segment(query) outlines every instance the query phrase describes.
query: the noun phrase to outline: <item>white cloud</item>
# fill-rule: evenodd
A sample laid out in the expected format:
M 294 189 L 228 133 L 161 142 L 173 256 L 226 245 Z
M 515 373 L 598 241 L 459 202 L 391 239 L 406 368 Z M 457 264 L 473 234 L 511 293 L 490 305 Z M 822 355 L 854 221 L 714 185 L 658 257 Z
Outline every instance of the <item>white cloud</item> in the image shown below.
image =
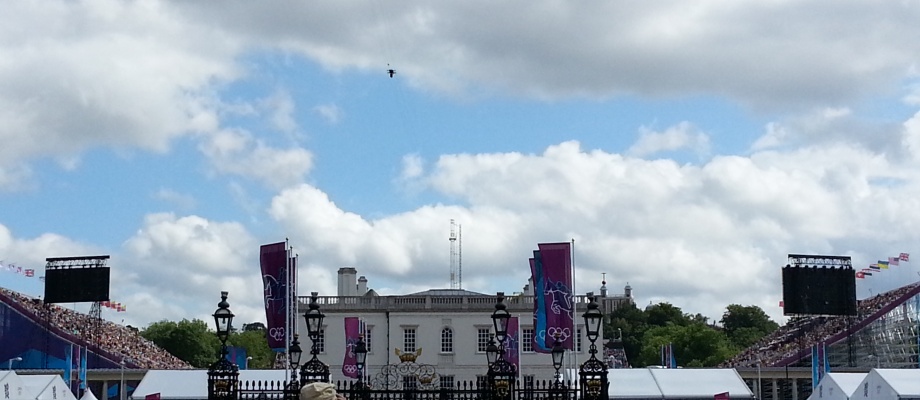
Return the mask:
M 160 188 L 154 195 L 155 198 L 175 205 L 184 210 L 189 210 L 194 208 L 196 204 L 196 201 L 194 197 L 190 195 L 180 193 L 168 188 Z
M 271 188 L 281 188 L 296 184 L 302 181 L 312 168 L 312 153 L 303 148 L 297 147 L 285 149 L 274 148 L 267 145 L 261 140 L 255 139 L 248 132 L 236 130 L 222 130 L 208 135 L 198 147 L 209 160 L 214 171 L 218 173 L 242 176 L 259 182 Z
M 691 150 L 701 157 L 708 155 L 709 151 L 710 143 L 708 135 L 704 133 L 687 121 L 684 121 L 676 125 L 669 127 L 664 132 L 656 132 L 646 127 L 640 128 L 640 136 L 636 143 L 630 147 L 627 153 L 634 156 L 641 157 L 661 152 L 672 151 L 683 149 Z
M 335 104 L 325 104 L 321 105 L 318 105 L 313 108 L 313 111 L 320 115 L 320 116 L 330 124 L 334 125 L 340 122 L 344 116 L 344 111 Z

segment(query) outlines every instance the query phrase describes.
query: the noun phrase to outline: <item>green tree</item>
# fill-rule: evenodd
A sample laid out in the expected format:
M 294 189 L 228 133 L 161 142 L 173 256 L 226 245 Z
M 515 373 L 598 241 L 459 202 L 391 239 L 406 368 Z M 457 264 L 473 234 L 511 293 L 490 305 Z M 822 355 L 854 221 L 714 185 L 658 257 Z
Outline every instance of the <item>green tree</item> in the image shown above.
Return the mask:
M 770 319 L 768 315 L 758 306 L 743 306 L 736 304 L 732 304 L 728 306 L 720 321 L 723 327 L 725 335 L 731 343 L 740 349 L 747 348 L 755 343 L 764 336 L 772 332 L 778 328 L 778 324 Z
M 732 354 L 732 350 L 725 336 L 711 327 L 701 323 L 691 323 L 687 325 L 654 326 L 650 328 L 643 338 L 642 350 L 638 361 L 644 365 L 660 365 L 662 360 L 660 354 L 662 346 L 671 345 L 674 353 L 675 360 L 679 366 L 694 367 L 709 367 L 716 366 Z
M 245 324 L 242 332 L 232 334 L 228 340 L 228 344 L 231 345 L 245 348 L 248 356 L 253 358 L 249 362 L 249 369 L 269 368 L 274 364 L 274 354 L 268 346 L 266 334 L 266 330 L 246 330 L 246 327 L 252 324 Z
M 214 362 L 219 346 L 219 342 L 215 334 L 209 331 L 207 324 L 203 321 L 198 319 L 191 320 L 183 319 L 182 321 L 176 322 L 165 320 L 153 323 L 141 332 L 141 336 L 151 341 L 175 356 L 197 368 L 204 368 Z
M 666 326 L 670 324 L 679 325 L 686 325 L 690 323 L 690 318 L 684 314 L 680 308 L 666 302 L 664 302 L 657 304 L 648 306 L 645 311 L 647 323 L 651 326 Z

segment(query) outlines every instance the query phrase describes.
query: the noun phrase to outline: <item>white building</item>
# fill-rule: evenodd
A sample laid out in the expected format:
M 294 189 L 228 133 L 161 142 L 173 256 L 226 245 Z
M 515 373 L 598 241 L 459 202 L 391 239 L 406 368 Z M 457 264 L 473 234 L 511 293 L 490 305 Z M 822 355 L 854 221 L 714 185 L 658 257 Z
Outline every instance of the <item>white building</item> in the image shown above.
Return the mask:
M 355 268 L 340 268 L 338 272 L 338 292 L 336 296 L 319 296 L 317 302 L 325 315 L 324 328 L 319 347 L 321 360 L 330 366 L 333 381 L 345 378 L 342 372 L 345 344 L 344 317 L 359 317 L 364 321 L 366 329 L 365 341 L 368 349 L 366 375 L 371 382 L 386 366 L 412 360 L 417 365 L 431 365 L 436 373 L 436 377 L 443 385 L 472 380 L 485 376 L 487 369 L 485 350 L 493 333 L 491 316 L 496 303 L 496 294 L 483 294 L 460 289 L 435 289 L 407 295 L 381 296 L 367 286 L 367 280 L 364 276 L 358 277 Z M 551 379 L 554 372 L 550 354 L 534 353 L 532 347 L 534 295 L 529 284 L 523 292 L 507 295 L 504 302 L 512 316 L 518 317 L 521 331 L 520 376 L 523 381 Z M 587 303 L 586 295 L 577 295 L 576 300 L 576 350 L 565 355 L 567 368 L 575 368 L 588 358 L 589 343 L 586 337 L 581 316 Z M 606 297 L 606 288 L 602 287 L 597 301 L 605 314 L 620 304 L 632 303 L 631 288 L 627 288 L 628 293 L 614 297 Z M 303 362 L 309 359 L 310 343 L 303 318 L 299 318 L 297 328 L 304 351 Z M 298 316 L 308 310 L 309 297 L 299 297 Z M 601 339 L 597 344 L 600 358 L 603 353 Z M 408 368 L 402 368 L 404 376 Z

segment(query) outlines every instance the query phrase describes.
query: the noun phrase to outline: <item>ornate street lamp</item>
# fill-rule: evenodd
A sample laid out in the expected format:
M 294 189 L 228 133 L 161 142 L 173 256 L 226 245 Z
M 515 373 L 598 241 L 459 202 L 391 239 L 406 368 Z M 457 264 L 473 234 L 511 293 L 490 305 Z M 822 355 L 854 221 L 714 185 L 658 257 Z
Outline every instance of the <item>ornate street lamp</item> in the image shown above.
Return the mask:
M 587 337 L 590 342 L 589 353 L 591 357 L 581 365 L 579 373 L 581 396 L 582 400 L 608 400 L 608 376 L 607 365 L 596 357 L 597 351 L 596 341 L 599 336 L 601 323 L 603 319 L 603 315 L 595 301 L 595 297 L 593 292 L 586 293 L 589 301 L 587 309 L 583 315 L 585 325 L 587 333 Z
M 510 318 L 510 314 L 503 303 L 504 297 L 504 292 L 498 292 L 495 309 L 491 316 L 496 331 L 497 351 L 497 356 L 487 348 L 487 358 L 495 360 L 490 363 L 488 373 L 491 396 L 492 400 L 511 400 L 517 375 L 516 366 L 505 359 L 505 341 L 508 332 L 507 329 Z
M 296 400 L 299 396 L 300 388 L 299 381 L 297 378 L 297 370 L 300 363 L 303 351 L 301 349 L 297 334 L 295 333 L 292 341 L 288 348 L 288 354 L 291 371 L 291 379 L 287 386 L 285 393 L 285 398 L 289 400 Z
M 228 301 L 227 303 L 228 291 L 221 291 L 221 300 L 218 304 L 218 308 L 213 315 L 215 321 L 218 339 L 221 341 L 221 346 L 218 356 L 218 360 L 209 367 L 208 374 L 208 400 L 237 400 L 239 383 L 238 379 L 239 375 L 239 367 L 227 359 L 228 352 L 226 344 L 230 332 L 232 328 L 232 321 L 234 314 L 230 311 Z
M 498 299 L 491 317 L 493 321 L 496 339 L 500 346 L 503 346 L 508 332 L 508 324 L 510 320 L 510 313 L 506 310 L 506 306 L 503 304 L 504 296 L 504 292 L 497 292 Z
M 369 398 L 366 386 L 364 382 L 364 370 L 366 365 L 367 349 L 366 344 L 362 335 L 360 335 L 354 351 L 356 359 L 356 366 L 358 374 L 358 378 L 357 387 L 361 394 L 359 399 L 365 399 Z
M 320 308 L 317 302 L 318 292 L 311 292 L 311 299 L 308 308 L 304 315 L 308 332 L 308 335 L 311 340 L 311 359 L 302 365 L 300 373 L 300 381 L 301 387 L 309 383 L 316 382 L 329 382 L 330 373 L 328 365 L 319 360 L 317 356 L 319 353 L 318 344 L 322 330 L 325 315 L 318 309 Z
M 499 347 L 495 345 L 494 335 L 490 340 L 487 346 L 486 350 L 486 354 L 488 365 L 491 366 L 497 360 L 499 353 Z

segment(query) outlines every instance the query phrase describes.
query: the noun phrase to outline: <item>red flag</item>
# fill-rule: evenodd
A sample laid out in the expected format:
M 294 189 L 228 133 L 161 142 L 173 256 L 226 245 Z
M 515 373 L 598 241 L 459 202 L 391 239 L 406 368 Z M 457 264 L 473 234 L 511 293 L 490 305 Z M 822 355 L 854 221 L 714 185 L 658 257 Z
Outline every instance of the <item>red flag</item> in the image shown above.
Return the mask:
M 859 279 L 864 279 L 865 277 L 864 272 L 860 271 L 859 271 L 855 273 L 855 277 Z
M 909 261 L 909 253 L 900 253 L 899 258 L 902 261 Z
M 729 392 L 722 392 L 724 393 L 715 394 L 714 396 L 714 400 L 730 400 Z
M 25 276 L 29 277 L 33 277 L 34 275 L 35 270 L 33 269 L 26 269 L 25 272 Z

